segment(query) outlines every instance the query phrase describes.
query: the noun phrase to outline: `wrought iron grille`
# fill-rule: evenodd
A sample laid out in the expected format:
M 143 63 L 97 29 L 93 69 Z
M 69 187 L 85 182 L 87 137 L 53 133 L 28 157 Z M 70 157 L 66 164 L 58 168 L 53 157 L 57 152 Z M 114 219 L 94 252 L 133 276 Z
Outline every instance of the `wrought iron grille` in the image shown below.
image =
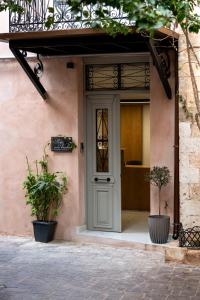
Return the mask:
M 96 112 L 96 171 L 99 172 L 108 172 L 109 170 L 108 154 L 109 150 L 109 143 L 108 139 L 109 135 L 108 130 L 108 109 L 106 108 L 104 109 L 97 109 Z
M 23 13 L 10 13 L 9 22 L 9 26 L 10 32 L 18 32 L 41 31 L 46 30 L 45 24 L 48 14 L 48 7 L 54 7 L 54 24 L 52 29 L 56 30 L 63 29 L 72 29 L 85 28 L 89 27 L 88 21 L 95 21 L 97 18 L 95 12 L 97 5 L 92 5 L 84 6 L 84 14 L 82 13 L 77 17 L 71 11 L 68 5 L 66 0 L 32 0 L 30 4 L 28 1 L 20 0 L 14 0 L 15 3 L 20 5 L 24 9 Z M 124 13 L 117 9 L 113 10 L 113 8 L 105 7 L 108 12 L 109 16 L 110 16 L 117 21 L 125 24 L 134 25 L 134 22 L 129 21 Z
M 195 227 L 185 229 L 184 230 L 182 226 L 179 232 L 179 245 L 180 247 L 197 248 L 199 249 L 200 247 L 200 227 L 198 226 L 193 226 Z
M 149 63 L 125 63 L 121 64 L 91 65 L 86 65 L 86 90 L 90 91 L 105 90 L 133 90 L 135 89 L 148 90 L 150 86 L 150 72 Z

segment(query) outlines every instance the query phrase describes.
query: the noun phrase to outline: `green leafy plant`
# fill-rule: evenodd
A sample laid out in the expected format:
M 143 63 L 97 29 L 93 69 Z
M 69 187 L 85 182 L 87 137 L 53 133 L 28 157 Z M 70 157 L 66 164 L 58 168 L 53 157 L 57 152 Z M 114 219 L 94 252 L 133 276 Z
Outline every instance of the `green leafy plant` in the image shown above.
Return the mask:
M 31 206 L 31 215 L 36 217 L 38 221 L 50 221 L 58 215 L 58 211 L 61 205 L 63 195 L 67 189 L 67 179 L 65 175 L 61 172 L 57 172 L 51 173 L 48 169 L 48 156 L 44 149 L 44 154 L 41 161 L 36 161 L 36 173 L 31 168 L 27 157 L 28 175 L 23 183 L 23 187 L 26 193 L 25 195 L 26 199 L 26 204 Z
M 159 216 L 161 213 L 161 192 L 162 188 L 168 184 L 170 180 L 170 173 L 169 169 L 165 166 L 161 167 L 157 166 L 154 166 L 146 176 L 146 180 L 150 182 L 150 183 L 158 188 L 159 204 Z M 165 205 L 166 207 L 166 202 Z
M 126 34 L 130 31 L 129 24 L 134 24 L 138 31 L 146 31 L 151 33 L 156 29 L 163 27 L 177 26 L 178 23 L 182 29 L 187 31 L 196 33 L 200 31 L 200 16 L 198 12 L 195 8 L 200 6 L 200 0 L 145 0 L 147 1 L 137 0 L 132 1 L 128 0 L 106 0 L 102 1 L 86 0 L 61 0 L 62 5 L 67 5 L 70 9 L 77 21 L 81 19 L 79 17 L 83 15 L 86 20 L 86 25 L 90 25 L 92 27 L 100 27 L 109 32 L 109 34 L 115 35 L 118 33 Z M 26 14 L 26 6 L 31 5 L 33 0 L 15 1 L 2 0 L 0 3 L 0 12 L 8 9 L 12 12 L 17 12 L 20 14 Z M 49 5 L 46 15 L 46 27 L 51 28 L 54 22 L 55 13 L 53 7 Z M 118 22 L 111 12 L 111 11 L 119 10 L 125 15 L 128 22 Z M 93 16 L 92 19 L 87 9 L 88 5 L 93 5 Z

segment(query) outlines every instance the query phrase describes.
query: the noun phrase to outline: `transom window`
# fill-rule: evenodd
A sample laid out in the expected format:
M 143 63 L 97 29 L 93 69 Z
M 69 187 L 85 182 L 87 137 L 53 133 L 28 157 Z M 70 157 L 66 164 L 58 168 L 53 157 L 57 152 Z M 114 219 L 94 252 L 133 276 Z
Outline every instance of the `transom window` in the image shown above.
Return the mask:
M 150 72 L 149 63 L 123 63 L 119 64 L 109 64 L 99 65 L 101 64 L 86 65 L 86 90 L 90 91 L 105 90 L 149 90 L 150 84 Z

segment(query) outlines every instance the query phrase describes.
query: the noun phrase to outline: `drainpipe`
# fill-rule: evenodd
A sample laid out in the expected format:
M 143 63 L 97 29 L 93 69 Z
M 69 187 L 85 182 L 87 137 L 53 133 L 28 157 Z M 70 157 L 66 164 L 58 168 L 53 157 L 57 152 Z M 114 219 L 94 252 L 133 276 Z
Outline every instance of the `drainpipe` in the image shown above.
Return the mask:
M 177 43 L 177 49 L 175 53 L 175 131 L 174 152 L 174 222 L 173 235 L 173 239 L 177 240 L 179 236 L 180 222 L 180 207 L 179 186 L 179 87 L 178 66 L 178 41 Z

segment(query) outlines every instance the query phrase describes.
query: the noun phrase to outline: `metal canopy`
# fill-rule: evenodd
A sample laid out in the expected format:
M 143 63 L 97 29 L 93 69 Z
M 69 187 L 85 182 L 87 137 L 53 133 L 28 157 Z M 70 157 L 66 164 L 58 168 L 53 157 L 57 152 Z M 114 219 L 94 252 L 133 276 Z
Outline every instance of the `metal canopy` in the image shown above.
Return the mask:
M 88 36 L 70 37 L 72 36 L 64 37 L 55 37 L 43 39 L 21 40 L 9 41 L 10 45 L 23 51 L 26 51 L 43 55 L 43 56 L 74 55 L 90 55 L 95 54 L 118 53 L 145 52 L 149 52 L 147 40 L 137 33 L 133 35 L 122 36 L 121 35 L 114 38 L 110 36 L 106 35 Z
M 121 35 L 114 37 L 108 35 L 99 30 L 97 31 L 90 29 L 80 29 L 78 30 L 65 30 L 48 32 L 44 32 L 4 34 L 0 34 L 0 40 L 9 42 L 10 49 L 43 98 L 43 99 L 47 99 L 47 94 L 36 73 L 32 70 L 27 61 L 25 53 L 28 52 L 43 56 L 58 56 L 91 55 L 98 54 L 96 55 L 107 54 L 151 52 L 154 63 L 157 69 L 167 96 L 170 100 L 172 96 L 171 89 L 168 80 L 170 75 L 167 66 L 169 67 L 169 58 L 167 54 L 167 50 L 172 49 L 172 41 L 176 43 L 177 41 L 177 35 L 174 36 L 167 34 L 171 31 L 162 30 L 156 32 L 156 36 L 157 42 L 155 43 L 149 38 L 133 31 L 133 32 L 125 36 Z

